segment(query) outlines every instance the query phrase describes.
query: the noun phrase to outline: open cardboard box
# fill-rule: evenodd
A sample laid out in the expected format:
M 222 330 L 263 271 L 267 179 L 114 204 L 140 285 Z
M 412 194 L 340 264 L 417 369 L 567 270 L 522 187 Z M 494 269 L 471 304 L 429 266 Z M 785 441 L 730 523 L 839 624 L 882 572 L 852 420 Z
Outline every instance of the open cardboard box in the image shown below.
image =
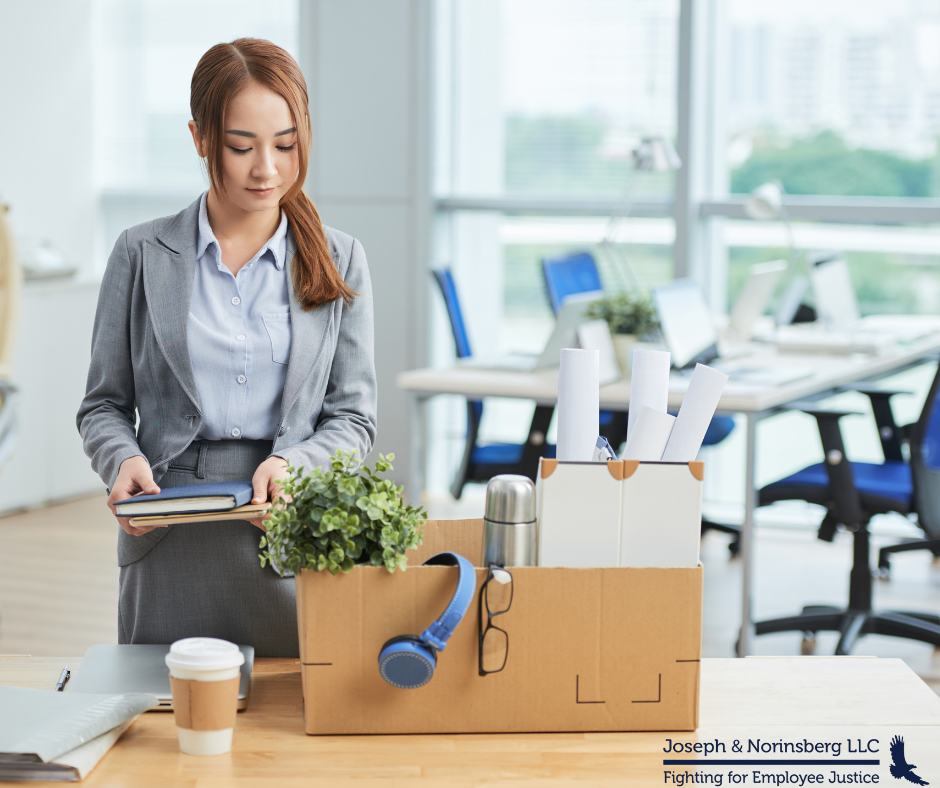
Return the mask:
M 503 672 L 482 677 L 478 673 L 479 590 L 488 573 L 477 568 L 477 597 L 438 660 L 433 681 L 418 690 L 400 690 L 384 682 L 378 672 L 378 653 L 387 639 L 404 634 L 419 634 L 442 613 L 455 590 L 458 574 L 456 567 L 421 567 L 422 561 L 442 551 L 458 552 L 479 567 L 483 552 L 483 520 L 427 521 L 422 546 L 408 554 L 408 570 L 390 573 L 382 567 L 358 566 L 346 575 L 301 571 L 296 580 L 306 733 L 311 734 L 380 734 L 489 732 L 688 731 L 697 728 L 701 642 L 703 569 L 696 568 L 577 568 L 513 567 L 514 595 L 511 609 L 494 621 L 509 634 L 508 660 Z

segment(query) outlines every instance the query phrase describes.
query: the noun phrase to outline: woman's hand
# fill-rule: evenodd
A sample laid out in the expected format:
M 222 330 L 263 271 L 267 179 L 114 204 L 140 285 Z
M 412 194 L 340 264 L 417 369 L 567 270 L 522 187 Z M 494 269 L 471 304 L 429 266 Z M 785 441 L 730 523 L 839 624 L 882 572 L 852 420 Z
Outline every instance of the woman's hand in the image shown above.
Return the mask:
M 114 502 L 124 500 L 138 494 L 156 494 L 161 491 L 154 481 L 151 468 L 144 457 L 137 455 L 122 462 L 118 475 L 107 500 L 107 505 L 115 515 L 123 530 L 130 535 L 140 536 L 162 526 L 146 526 L 136 527 L 130 525 L 129 518 L 117 517 Z
M 253 492 L 252 504 L 258 504 L 276 500 L 281 494 L 281 489 L 276 480 L 287 477 L 287 462 L 282 458 L 275 456 L 271 456 L 258 466 L 252 478 Z M 263 531 L 267 531 L 264 521 L 268 516 L 261 518 L 256 518 L 248 521 Z

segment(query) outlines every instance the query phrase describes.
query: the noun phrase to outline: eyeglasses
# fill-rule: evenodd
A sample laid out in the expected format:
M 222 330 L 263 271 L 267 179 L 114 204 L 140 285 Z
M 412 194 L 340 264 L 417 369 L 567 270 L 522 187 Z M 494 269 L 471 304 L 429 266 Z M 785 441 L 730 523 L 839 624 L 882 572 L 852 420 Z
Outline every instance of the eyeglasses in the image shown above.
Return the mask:
M 502 671 L 506 664 L 508 656 L 508 632 L 492 624 L 494 618 L 507 612 L 511 607 L 513 595 L 513 580 L 510 572 L 495 564 L 490 564 L 487 578 L 481 589 L 479 605 L 479 675 L 484 676 Z M 484 627 L 484 607 L 487 618 Z

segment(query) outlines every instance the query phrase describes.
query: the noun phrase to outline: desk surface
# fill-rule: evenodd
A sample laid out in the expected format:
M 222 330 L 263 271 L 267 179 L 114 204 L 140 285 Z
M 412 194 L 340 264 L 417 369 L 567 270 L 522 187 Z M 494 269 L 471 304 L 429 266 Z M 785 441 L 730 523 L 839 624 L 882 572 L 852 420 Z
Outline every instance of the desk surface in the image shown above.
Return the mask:
M 719 403 L 719 410 L 726 412 L 755 412 L 772 408 L 858 381 L 876 378 L 913 363 L 940 350 L 940 334 L 932 334 L 915 342 L 892 346 L 880 353 L 868 355 L 843 355 L 778 353 L 772 346 L 764 346 L 753 354 L 728 361 L 728 366 L 785 366 L 812 369 L 811 375 L 788 384 L 763 388 L 730 380 Z M 396 380 L 399 388 L 426 396 L 443 393 L 480 397 L 488 396 L 532 399 L 542 403 L 554 403 L 557 399 L 558 369 L 538 372 L 523 372 L 458 366 L 444 369 L 420 369 L 401 373 Z M 612 410 L 622 409 L 629 403 L 630 389 L 629 381 L 625 379 L 600 388 L 600 408 Z M 669 406 L 679 406 L 684 396 L 684 389 L 670 390 Z
M 887 743 L 894 734 L 904 736 L 909 762 L 918 764 L 918 775 L 935 784 L 940 780 L 940 699 L 901 660 L 845 657 L 702 659 L 700 729 L 695 733 L 614 733 L 310 737 L 303 733 L 299 663 L 295 660 L 256 659 L 250 707 L 238 716 L 232 754 L 203 758 L 180 754 L 171 713 L 143 714 L 83 784 L 90 786 L 312 786 L 356 778 L 356 786 L 383 784 L 473 785 L 506 781 L 514 785 L 553 781 L 600 785 L 664 785 L 663 757 L 699 757 L 663 753 L 667 742 L 721 741 L 727 744 L 727 757 L 747 757 L 731 754 L 733 740 L 841 741 L 845 758 L 847 739 L 879 740 L 882 765 L 874 768 L 884 782 L 894 783 L 888 775 Z M 52 688 L 63 664 L 78 667 L 79 659 L 0 657 L 0 684 Z M 707 771 L 727 773 L 728 767 L 711 766 Z

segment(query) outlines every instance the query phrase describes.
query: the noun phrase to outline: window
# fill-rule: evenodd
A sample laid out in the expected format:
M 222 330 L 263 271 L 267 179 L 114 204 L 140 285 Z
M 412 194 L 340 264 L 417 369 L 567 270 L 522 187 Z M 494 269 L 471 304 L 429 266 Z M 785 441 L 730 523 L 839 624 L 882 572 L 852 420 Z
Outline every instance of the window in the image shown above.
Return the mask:
M 161 214 L 176 212 L 190 203 L 207 185 L 187 127 L 191 76 L 199 59 L 212 45 L 242 37 L 267 38 L 298 57 L 298 0 L 269 0 L 263 4 L 242 0 L 96 0 L 94 11 L 96 106 L 96 181 L 102 197 L 103 242 L 106 256 L 118 234 L 126 227 Z

